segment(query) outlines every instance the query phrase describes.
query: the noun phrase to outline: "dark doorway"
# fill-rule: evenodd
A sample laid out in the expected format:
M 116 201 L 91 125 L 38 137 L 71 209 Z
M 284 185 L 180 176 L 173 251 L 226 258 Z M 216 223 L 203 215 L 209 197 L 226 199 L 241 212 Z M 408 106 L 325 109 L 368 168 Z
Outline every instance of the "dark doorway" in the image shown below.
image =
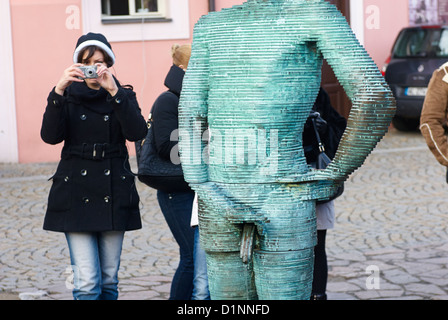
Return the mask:
M 339 83 L 330 66 L 324 61 L 324 64 L 322 70 L 322 85 L 329 95 L 333 106 L 340 114 L 347 118 L 349 114 L 351 107 L 351 103 L 344 90 Z M 342 13 L 350 24 L 350 0 L 325 0 L 327 1 L 337 6 L 337 7 Z

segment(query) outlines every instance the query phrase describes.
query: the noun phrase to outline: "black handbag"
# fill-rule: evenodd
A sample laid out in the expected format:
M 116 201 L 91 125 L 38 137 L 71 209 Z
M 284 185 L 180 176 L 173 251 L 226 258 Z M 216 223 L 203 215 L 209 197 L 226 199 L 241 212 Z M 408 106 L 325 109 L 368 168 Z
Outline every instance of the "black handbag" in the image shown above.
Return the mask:
M 317 156 L 316 163 L 316 169 L 325 169 L 331 161 L 331 160 L 327 155 L 325 152 L 325 147 L 321 140 L 317 127 L 315 117 L 310 117 L 311 119 L 318 144 L 319 152 Z M 319 200 L 318 199 L 317 204 L 322 204 L 333 200 L 337 198 L 343 194 L 344 190 L 344 184 L 345 183 L 341 182 L 336 192 L 332 195 L 331 195 L 329 199 L 323 200 Z
M 138 168 L 138 179 L 143 183 L 152 188 L 168 192 L 183 191 L 187 187 L 183 177 L 183 173 L 181 164 L 175 164 L 160 157 L 157 152 L 154 140 L 153 122 L 151 113 L 147 121 L 148 131 L 145 139 L 135 142 L 136 153 Z M 172 186 L 178 183 L 179 190 L 173 190 L 172 187 L 167 191 L 168 185 Z

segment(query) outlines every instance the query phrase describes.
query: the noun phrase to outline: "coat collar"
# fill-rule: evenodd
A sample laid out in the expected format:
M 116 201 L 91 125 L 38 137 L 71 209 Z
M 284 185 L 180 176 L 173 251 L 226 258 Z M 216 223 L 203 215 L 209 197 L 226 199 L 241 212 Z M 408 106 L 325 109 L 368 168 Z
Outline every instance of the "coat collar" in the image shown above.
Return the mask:
M 173 64 L 173 65 L 169 71 L 166 78 L 164 83 L 167 88 L 178 96 L 180 96 L 180 95 L 182 88 L 182 84 L 185 73 L 185 71 L 177 66 Z
M 69 88 L 68 95 L 69 100 L 75 103 L 80 104 L 96 113 L 105 114 L 110 114 L 113 110 L 113 106 L 107 101 L 108 93 L 105 89 L 101 88 L 97 90 L 90 89 L 85 83 L 74 82 Z M 120 88 L 119 82 L 114 78 L 117 84 Z

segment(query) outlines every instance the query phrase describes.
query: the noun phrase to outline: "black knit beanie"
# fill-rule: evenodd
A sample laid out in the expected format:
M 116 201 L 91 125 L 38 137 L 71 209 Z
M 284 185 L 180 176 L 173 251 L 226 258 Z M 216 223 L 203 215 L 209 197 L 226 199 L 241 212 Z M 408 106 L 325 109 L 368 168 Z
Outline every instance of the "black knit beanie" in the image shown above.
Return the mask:
M 111 57 L 112 61 L 112 66 L 115 62 L 116 58 L 113 52 L 110 44 L 104 35 L 97 33 L 88 33 L 88 34 L 81 36 L 78 40 L 74 54 L 73 59 L 74 63 L 78 63 L 78 56 L 82 49 L 89 46 L 96 46 L 102 49 Z

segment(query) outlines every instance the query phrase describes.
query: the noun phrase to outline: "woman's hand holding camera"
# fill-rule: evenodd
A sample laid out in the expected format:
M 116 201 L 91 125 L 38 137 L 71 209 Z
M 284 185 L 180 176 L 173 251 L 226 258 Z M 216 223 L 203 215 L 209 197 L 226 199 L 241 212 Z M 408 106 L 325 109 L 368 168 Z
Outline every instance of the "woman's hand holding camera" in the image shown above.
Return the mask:
M 111 96 L 115 96 L 118 91 L 118 87 L 109 69 L 105 65 L 101 63 L 96 63 L 97 71 L 98 78 L 93 78 L 87 79 L 83 71 L 79 67 L 85 66 L 82 64 L 75 64 L 66 69 L 63 74 L 55 88 L 56 93 L 62 96 L 66 88 L 70 86 L 74 82 L 85 82 L 92 89 L 98 90 L 102 87 L 109 92 Z
M 98 63 L 97 66 L 97 70 L 98 78 L 96 79 L 99 85 L 109 92 L 112 97 L 116 95 L 118 91 L 118 87 L 109 69 L 105 65 Z
M 83 64 L 74 64 L 65 70 L 57 85 L 56 84 L 55 92 L 60 95 L 62 96 L 63 95 L 66 88 L 70 86 L 73 82 L 83 82 L 84 74 L 79 68 Z

